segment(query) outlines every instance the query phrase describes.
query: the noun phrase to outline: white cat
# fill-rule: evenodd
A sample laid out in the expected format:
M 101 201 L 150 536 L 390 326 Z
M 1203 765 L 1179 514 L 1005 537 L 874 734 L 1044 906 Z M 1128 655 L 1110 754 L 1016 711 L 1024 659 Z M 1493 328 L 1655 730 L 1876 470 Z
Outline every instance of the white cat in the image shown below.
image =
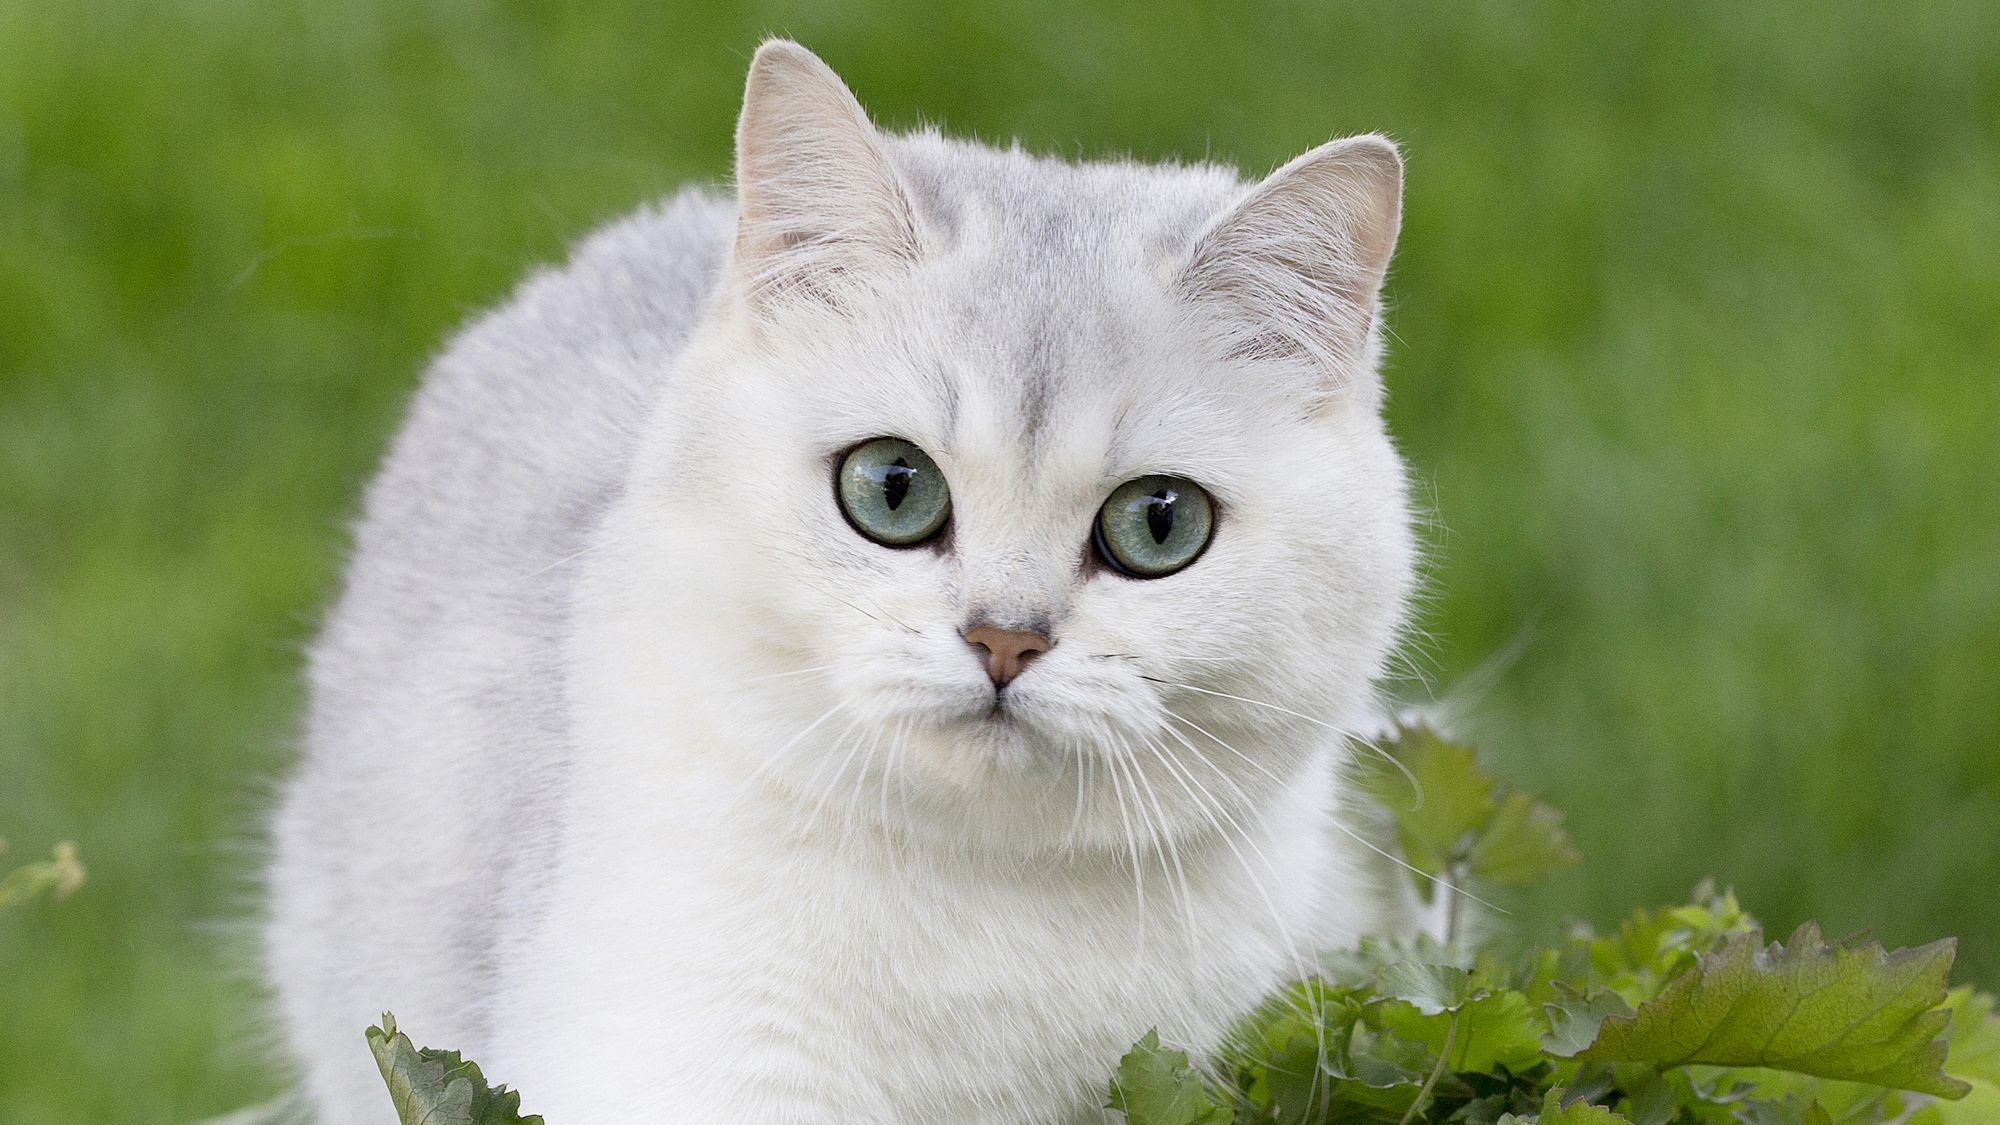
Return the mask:
M 553 1124 L 1097 1122 L 1114 1062 L 1148 1027 L 1195 1050 L 1323 949 L 1388 923 L 1388 897 L 1364 878 L 1341 771 L 1403 622 L 1415 557 L 1402 467 L 1379 418 L 1377 295 L 1399 225 L 1401 162 L 1390 142 L 1368 135 L 1317 147 L 1254 186 L 1221 167 L 1061 162 L 939 137 L 878 133 L 836 75 L 801 46 L 771 41 L 753 60 L 738 135 L 737 201 L 688 192 L 602 232 L 461 335 L 428 376 L 366 505 L 344 591 L 313 651 L 305 752 L 276 819 L 268 966 L 309 1097 L 327 1124 L 394 1119 L 360 1032 L 386 1008 L 421 1042 L 464 1049 Z

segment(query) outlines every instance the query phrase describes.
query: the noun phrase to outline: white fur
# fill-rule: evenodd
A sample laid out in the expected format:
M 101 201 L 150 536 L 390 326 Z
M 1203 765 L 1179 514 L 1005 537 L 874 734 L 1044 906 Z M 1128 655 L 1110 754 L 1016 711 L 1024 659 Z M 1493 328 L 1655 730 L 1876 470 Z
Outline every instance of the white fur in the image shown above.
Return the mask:
M 420 1041 L 463 1049 L 556 1125 L 626 1122 L 1075 1122 L 1101 1120 L 1104 1083 L 1120 1052 L 1150 1027 L 1197 1050 L 1320 950 L 1392 921 L 1355 848 L 1340 767 L 1402 624 L 1414 563 L 1401 466 L 1378 419 L 1376 292 L 1393 242 L 1400 163 L 1379 138 L 1333 143 L 1249 189 L 1226 169 L 1056 162 L 922 135 L 878 135 L 830 70 L 794 44 L 759 51 L 739 135 L 740 223 L 728 203 L 690 194 L 610 229 L 461 337 L 428 377 L 368 502 L 343 595 L 314 651 L 306 752 L 276 822 L 269 965 L 309 1094 L 326 1123 L 392 1120 L 359 1031 L 385 1007 Z M 1215 541 L 1191 568 L 1160 580 L 1127 579 L 1090 559 L 1090 520 L 1112 487 L 1154 471 L 1196 479 L 1217 499 Z M 841 450 L 887 434 L 929 451 L 952 488 L 953 523 L 939 544 L 894 551 L 859 537 L 837 512 L 830 477 Z M 1046 629 L 1056 643 L 998 697 L 961 630 L 981 622 Z

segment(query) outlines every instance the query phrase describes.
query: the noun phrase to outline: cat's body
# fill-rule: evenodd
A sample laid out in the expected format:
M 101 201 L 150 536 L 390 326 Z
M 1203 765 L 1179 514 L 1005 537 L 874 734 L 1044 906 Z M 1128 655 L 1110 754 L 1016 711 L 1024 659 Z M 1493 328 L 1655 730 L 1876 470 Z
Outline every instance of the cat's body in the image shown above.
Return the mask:
M 1412 552 L 1400 467 L 1377 418 L 1375 292 L 1394 234 L 1394 152 L 1377 140 L 1318 149 L 1252 192 L 1218 168 L 1069 165 L 927 137 L 881 138 L 810 55 L 779 44 L 759 54 L 739 141 L 742 207 L 693 192 L 605 231 L 461 337 L 433 369 L 369 498 L 343 595 L 313 653 L 307 749 L 275 825 L 270 968 L 309 1096 L 328 1125 L 391 1119 L 359 1031 L 386 1008 L 420 1041 L 463 1049 L 556 1125 L 632 1122 L 1069 1122 L 1098 1120 L 1109 1067 L 1148 1027 L 1196 1049 L 1322 949 L 1388 922 L 1342 806 L 1343 729 L 1363 722 L 1411 586 Z M 1182 574 L 1137 579 L 1091 555 L 1093 514 L 1113 485 L 1152 472 L 1200 482 L 1218 503 L 1213 542 Z M 936 540 L 895 550 L 843 523 L 832 480 L 844 449 L 886 434 L 928 450 L 951 487 L 950 523 Z M 1004 680 L 966 633 L 981 624 L 1043 642 Z M 1316 222 L 1311 246 L 1286 243 L 1286 224 Z

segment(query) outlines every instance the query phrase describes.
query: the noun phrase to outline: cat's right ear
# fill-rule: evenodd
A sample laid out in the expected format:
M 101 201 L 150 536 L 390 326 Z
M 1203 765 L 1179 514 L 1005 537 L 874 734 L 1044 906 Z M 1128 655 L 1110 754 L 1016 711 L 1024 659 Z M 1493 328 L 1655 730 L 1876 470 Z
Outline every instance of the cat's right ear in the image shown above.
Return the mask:
M 917 255 L 918 239 L 912 206 L 877 131 L 842 80 L 812 52 L 789 40 L 768 40 L 758 49 L 751 63 L 736 139 L 738 217 L 732 270 L 743 294 L 753 304 L 792 297 L 830 302 L 853 279 L 908 265 Z
M 1367 135 L 1329 142 L 1295 159 L 1252 188 L 1198 235 L 1177 276 L 1180 292 L 1223 312 L 1238 355 L 1301 363 L 1314 368 L 1340 387 L 1368 374 L 1369 352 L 1375 341 L 1379 293 L 1400 226 L 1402 163 L 1397 147 L 1383 136 Z

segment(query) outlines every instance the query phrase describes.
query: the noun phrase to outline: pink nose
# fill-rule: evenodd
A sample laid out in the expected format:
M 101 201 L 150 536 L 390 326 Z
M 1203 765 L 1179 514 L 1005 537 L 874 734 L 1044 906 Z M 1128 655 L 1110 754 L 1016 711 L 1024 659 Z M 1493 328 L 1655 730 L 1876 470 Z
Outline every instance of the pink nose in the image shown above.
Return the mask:
M 1052 642 L 1037 632 L 1001 628 L 993 625 L 978 625 L 966 631 L 964 637 L 968 644 L 985 652 L 985 668 L 996 687 L 1003 687 L 1017 677 L 1031 659 L 1050 649 Z

